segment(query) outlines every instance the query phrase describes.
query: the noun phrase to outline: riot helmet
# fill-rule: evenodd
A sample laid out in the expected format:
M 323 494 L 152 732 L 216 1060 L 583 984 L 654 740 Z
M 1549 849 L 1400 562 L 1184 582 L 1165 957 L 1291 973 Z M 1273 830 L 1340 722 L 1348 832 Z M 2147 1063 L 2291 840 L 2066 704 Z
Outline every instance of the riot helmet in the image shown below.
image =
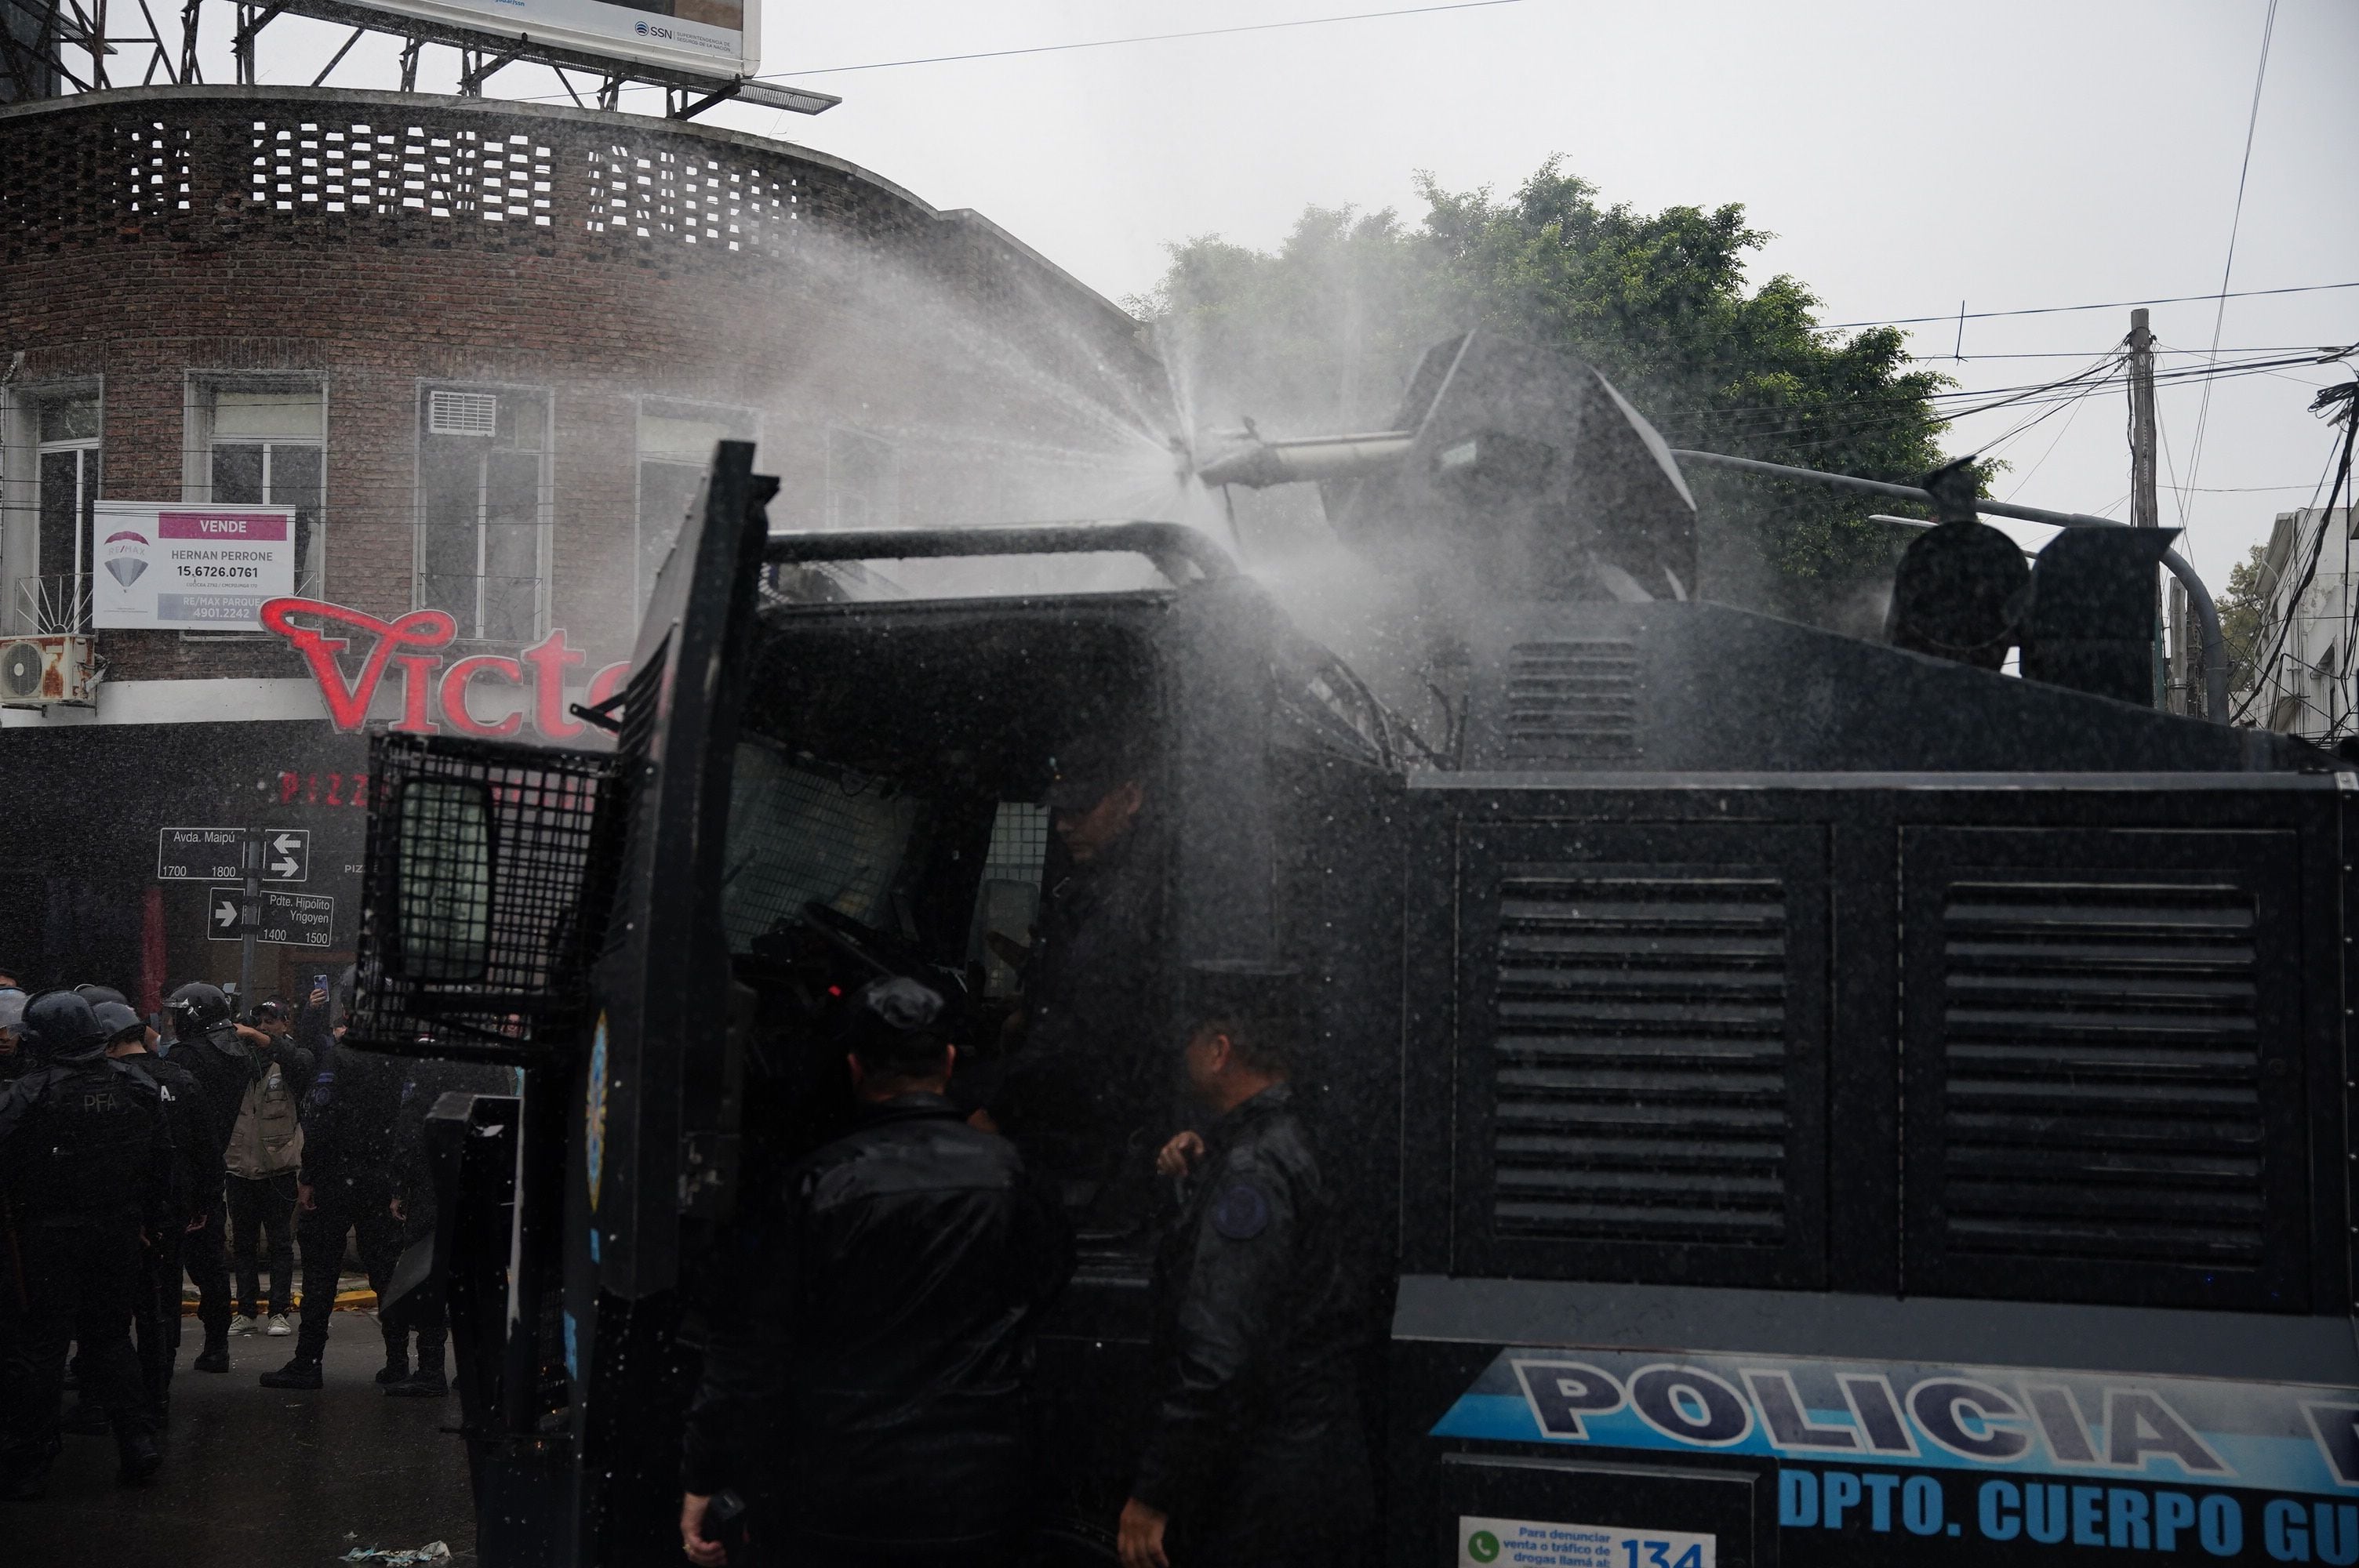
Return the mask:
M 144 1039 L 146 1025 L 135 1011 L 125 1002 L 106 1000 L 98 1002 L 93 1009 L 94 1017 L 106 1037 L 106 1044 L 111 1047 L 132 1038 Z
M 99 1051 L 106 1042 L 106 1034 L 89 1002 L 71 990 L 53 989 L 34 995 L 26 1003 L 21 1024 L 27 1048 L 38 1058 L 50 1061 L 73 1058 Z
M 103 1003 L 127 1004 L 127 997 L 115 988 L 86 982 L 73 987 L 74 991 L 94 1009 Z
M 172 993 L 167 1003 L 167 1009 L 174 1017 L 178 1033 L 184 1038 L 194 1037 L 217 1025 L 231 1021 L 231 1007 L 228 998 L 221 989 L 209 983 L 198 981 L 186 983 Z

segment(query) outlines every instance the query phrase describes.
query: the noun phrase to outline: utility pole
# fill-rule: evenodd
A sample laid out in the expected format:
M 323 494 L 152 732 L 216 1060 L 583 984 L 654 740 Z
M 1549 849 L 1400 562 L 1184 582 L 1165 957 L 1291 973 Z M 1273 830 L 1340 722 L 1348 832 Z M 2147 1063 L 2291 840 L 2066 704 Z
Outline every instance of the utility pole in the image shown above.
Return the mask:
M 2148 311 L 2142 308 L 2134 309 L 2127 342 L 2132 433 L 2132 524 L 2139 527 L 2158 527 L 2159 514 L 2157 478 L 2157 433 L 2154 397 L 2154 336 L 2150 330 Z M 2172 700 L 2160 636 L 2160 589 L 2157 584 L 2158 634 L 2155 650 L 2155 704 L 2158 710 L 2171 706 L 2184 711 L 2190 705 L 2184 697 Z M 2180 627 L 2173 626 L 2174 636 L 2184 634 Z
M 244 849 L 244 883 L 241 911 L 241 974 L 237 1011 L 249 1015 L 253 1008 L 255 979 L 261 906 L 260 875 L 264 858 L 264 829 L 249 827 Z

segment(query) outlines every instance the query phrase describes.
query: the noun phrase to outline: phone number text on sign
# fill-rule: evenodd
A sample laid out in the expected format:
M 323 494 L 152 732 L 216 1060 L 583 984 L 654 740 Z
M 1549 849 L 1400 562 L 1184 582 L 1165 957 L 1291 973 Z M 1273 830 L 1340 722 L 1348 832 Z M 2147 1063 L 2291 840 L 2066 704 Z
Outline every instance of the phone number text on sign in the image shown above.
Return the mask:
M 1461 1517 L 1457 1568 L 1715 1568 L 1714 1535 L 1560 1522 Z

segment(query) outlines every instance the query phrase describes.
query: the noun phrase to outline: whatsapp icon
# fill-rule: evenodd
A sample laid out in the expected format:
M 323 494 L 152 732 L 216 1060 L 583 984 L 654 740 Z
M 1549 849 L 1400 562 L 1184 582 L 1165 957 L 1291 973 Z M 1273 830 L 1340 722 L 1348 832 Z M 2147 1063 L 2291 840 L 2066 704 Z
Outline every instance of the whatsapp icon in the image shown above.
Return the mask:
M 1495 1535 L 1486 1530 L 1477 1530 L 1469 1537 L 1467 1543 L 1467 1553 L 1477 1563 L 1491 1563 L 1500 1556 L 1500 1544 Z

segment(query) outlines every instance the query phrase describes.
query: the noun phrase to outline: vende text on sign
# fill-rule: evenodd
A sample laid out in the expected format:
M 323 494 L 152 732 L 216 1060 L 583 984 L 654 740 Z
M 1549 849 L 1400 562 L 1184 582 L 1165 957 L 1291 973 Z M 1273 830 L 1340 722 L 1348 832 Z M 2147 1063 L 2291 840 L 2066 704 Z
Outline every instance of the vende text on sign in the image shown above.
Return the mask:
M 263 944 L 319 948 L 332 947 L 335 902 L 333 896 L 299 894 L 265 889 L 260 896 L 260 922 L 255 939 Z M 211 887 L 208 899 L 208 936 L 214 940 L 237 941 L 245 935 L 242 922 L 243 885 Z

